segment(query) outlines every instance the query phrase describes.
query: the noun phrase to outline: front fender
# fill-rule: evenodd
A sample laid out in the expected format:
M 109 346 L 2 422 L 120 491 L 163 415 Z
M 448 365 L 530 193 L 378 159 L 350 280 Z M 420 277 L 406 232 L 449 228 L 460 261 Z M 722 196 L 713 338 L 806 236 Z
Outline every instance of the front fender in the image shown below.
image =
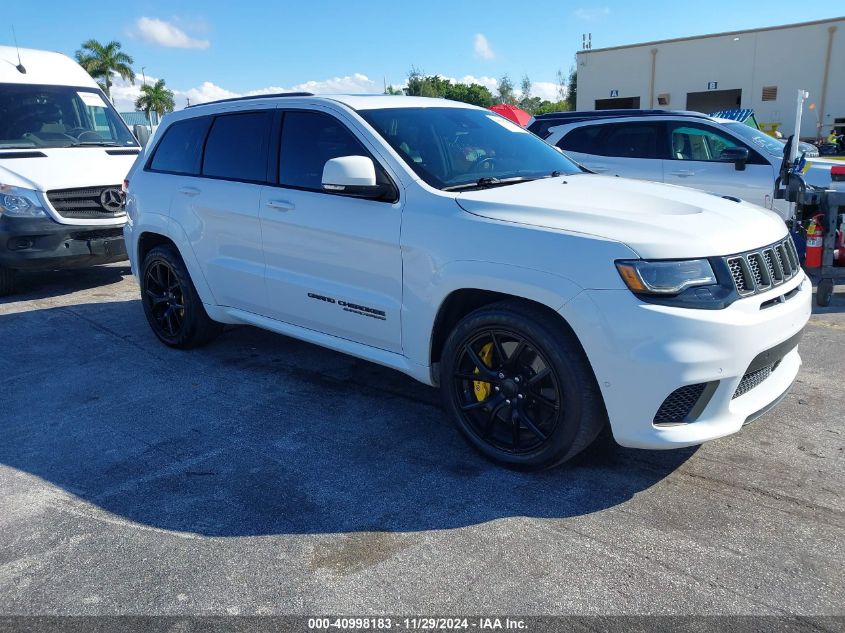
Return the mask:
M 430 281 L 422 292 L 414 292 L 406 285 L 403 312 L 403 350 L 412 362 L 422 365 L 429 365 L 435 322 L 441 307 L 452 293 L 467 289 L 491 291 L 537 302 L 557 311 L 583 290 L 581 286 L 566 277 L 544 271 L 512 265 L 485 261 L 459 260 L 446 263 Z

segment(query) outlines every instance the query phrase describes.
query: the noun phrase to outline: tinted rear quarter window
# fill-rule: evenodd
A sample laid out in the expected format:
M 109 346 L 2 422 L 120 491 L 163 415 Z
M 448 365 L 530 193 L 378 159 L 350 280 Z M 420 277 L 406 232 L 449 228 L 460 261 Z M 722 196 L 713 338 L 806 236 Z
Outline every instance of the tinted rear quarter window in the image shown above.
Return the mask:
M 267 159 L 269 139 L 271 134 L 273 110 L 222 115 L 215 118 L 206 142 L 201 175 L 227 179 L 260 182 L 265 182 L 267 178 Z
M 189 175 L 199 175 L 203 143 L 210 121 L 210 117 L 197 117 L 174 123 L 168 127 L 157 146 L 150 165 L 153 170 Z

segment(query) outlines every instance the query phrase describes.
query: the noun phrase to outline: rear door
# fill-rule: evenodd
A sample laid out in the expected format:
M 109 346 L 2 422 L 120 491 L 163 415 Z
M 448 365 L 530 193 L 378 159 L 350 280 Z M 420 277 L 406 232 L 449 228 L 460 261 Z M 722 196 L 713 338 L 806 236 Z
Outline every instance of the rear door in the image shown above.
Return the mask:
M 398 195 L 395 200 L 371 200 L 324 192 L 321 185 L 323 166 L 330 159 L 351 154 L 373 158 L 379 182 L 393 182 L 364 138 L 358 136 L 334 114 L 316 110 L 290 110 L 283 113 L 278 172 L 278 186 L 265 187 L 261 199 L 260 211 L 265 257 L 268 316 L 303 327 L 394 352 L 401 352 L 401 325 L 402 261 L 399 241 L 402 203 Z
M 267 182 L 269 148 L 275 116 L 275 106 L 247 110 L 232 111 L 204 118 L 206 133 L 201 144 L 201 155 L 193 174 L 179 176 L 171 206 L 171 217 L 183 228 L 217 304 L 260 313 L 265 306 L 264 275 L 264 261 L 259 220 L 259 204 L 262 188 Z
M 728 195 L 770 208 L 775 176 L 774 167 L 755 150 L 739 139 L 714 126 L 704 123 L 680 121 L 670 121 L 667 130 L 671 156 L 664 163 L 665 183 L 691 187 L 719 195 Z M 721 152 L 728 147 L 746 147 L 749 151 L 749 159 L 744 170 L 737 170 L 735 165 L 720 158 Z
M 657 121 L 632 121 L 626 122 L 582 126 L 575 128 L 558 141 L 557 145 L 577 161 L 592 171 L 602 174 L 661 182 L 663 178 L 663 159 L 666 155 L 664 123 Z

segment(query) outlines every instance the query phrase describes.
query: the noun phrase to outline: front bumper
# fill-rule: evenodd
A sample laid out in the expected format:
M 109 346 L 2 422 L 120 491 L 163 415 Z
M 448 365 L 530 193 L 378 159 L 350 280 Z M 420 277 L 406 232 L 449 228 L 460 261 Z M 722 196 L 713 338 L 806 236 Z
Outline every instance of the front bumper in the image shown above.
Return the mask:
M 12 218 L 0 215 L 0 266 L 11 269 L 28 270 L 43 270 L 81 267 L 122 261 L 127 258 L 123 237 L 122 224 L 106 226 L 64 225 L 47 218 Z
M 811 284 L 802 272 L 794 279 L 768 292 L 737 301 L 722 310 L 702 310 L 660 306 L 639 301 L 627 289 L 584 291 L 560 311 L 577 333 L 591 362 L 603 395 L 612 431 L 617 442 L 625 446 L 651 449 L 689 446 L 737 432 L 746 423 L 765 412 L 784 396 L 797 375 L 801 362 L 797 348 L 787 342 L 801 332 L 811 313 Z M 707 384 L 703 400 L 698 400 L 690 418 L 655 424 L 655 417 L 665 399 L 681 386 Z M 768 350 L 773 350 L 772 362 L 781 360 L 766 377 L 747 390 L 748 382 L 737 390 L 749 369 L 756 369 Z M 783 302 L 772 305 L 770 301 L 797 288 L 796 292 Z

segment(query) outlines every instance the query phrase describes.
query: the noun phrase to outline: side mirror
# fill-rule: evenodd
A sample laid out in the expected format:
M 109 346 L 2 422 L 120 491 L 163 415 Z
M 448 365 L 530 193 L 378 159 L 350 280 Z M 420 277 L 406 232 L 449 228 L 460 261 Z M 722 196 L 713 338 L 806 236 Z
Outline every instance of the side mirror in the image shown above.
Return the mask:
M 736 171 L 741 171 L 745 170 L 746 164 L 749 158 L 749 149 L 742 147 L 728 147 L 723 150 L 720 155 L 720 161 L 734 163 Z
M 365 198 L 377 199 L 385 195 L 385 187 L 377 183 L 374 163 L 369 157 L 361 156 L 346 156 L 331 159 L 325 163 L 322 178 L 322 187 L 327 192 Z
M 136 124 L 133 127 L 133 133 L 136 138 L 141 146 L 144 147 L 146 146 L 150 138 L 150 133 L 149 129 L 146 125 Z

